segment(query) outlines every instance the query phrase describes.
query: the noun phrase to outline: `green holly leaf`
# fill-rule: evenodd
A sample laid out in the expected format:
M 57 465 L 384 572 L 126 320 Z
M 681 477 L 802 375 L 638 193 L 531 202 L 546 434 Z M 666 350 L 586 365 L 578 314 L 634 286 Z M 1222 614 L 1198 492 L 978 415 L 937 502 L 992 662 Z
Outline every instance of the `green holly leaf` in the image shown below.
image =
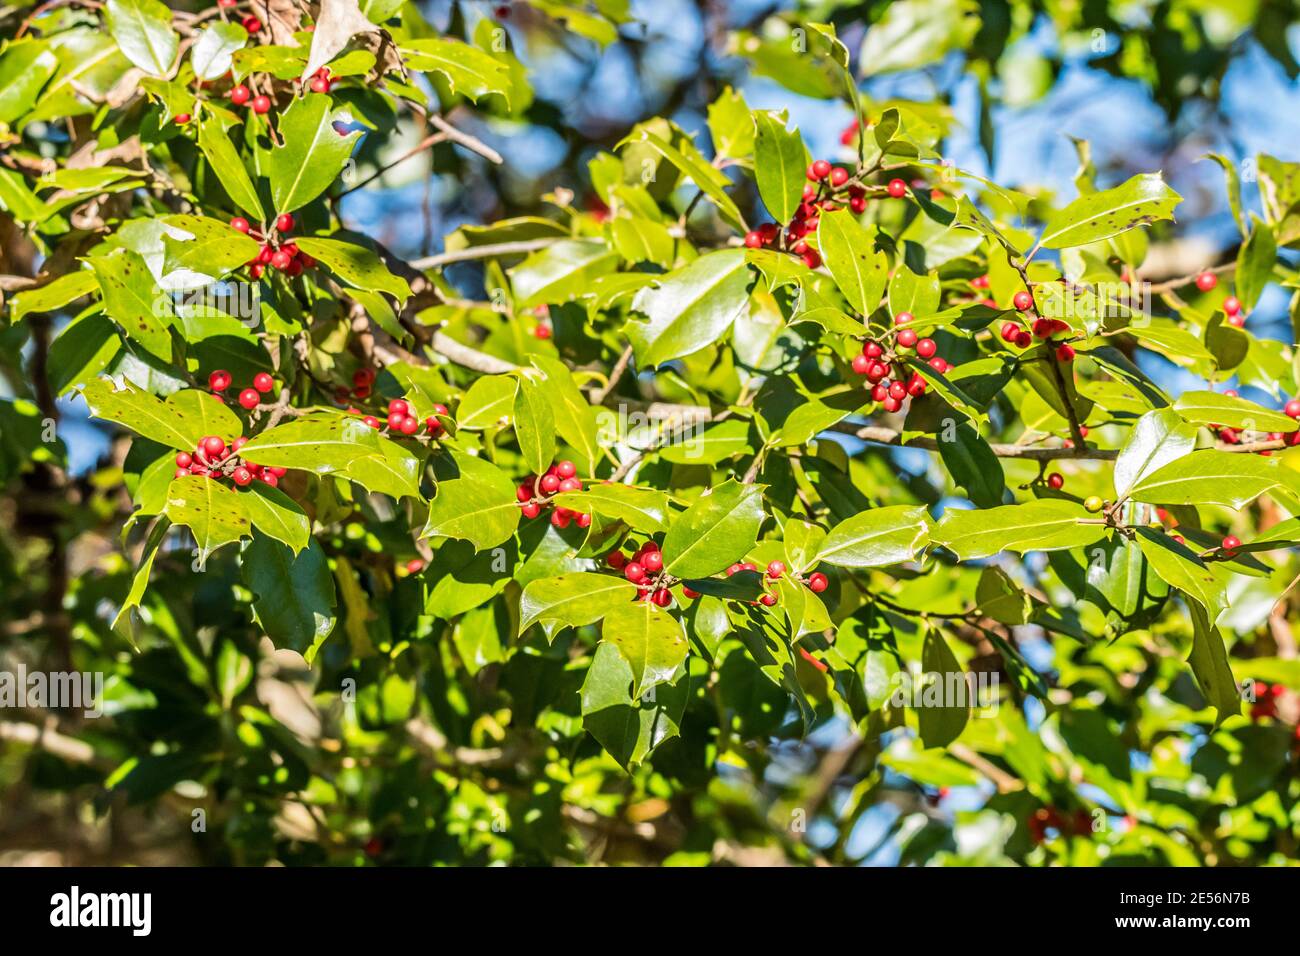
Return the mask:
M 539 381 L 543 378 L 538 372 L 519 374 L 519 381 L 515 399 L 514 418 L 516 437 L 525 463 L 532 472 L 539 475 L 546 471 L 554 459 L 557 447 L 554 416 L 549 396 Z
M 1077 503 L 1058 499 L 1045 499 L 987 509 L 963 510 L 948 509 L 929 535 L 933 543 L 944 546 L 964 561 L 990 557 L 1004 550 L 1020 552 L 1057 550 L 1090 545 L 1106 536 L 1106 528 Z
M 935 686 L 931 689 L 923 685 L 915 691 L 912 706 L 917 716 L 918 728 L 922 741 L 927 748 L 947 747 L 961 735 L 969 719 L 970 705 L 966 675 L 941 632 L 934 627 L 927 629 L 922 649 L 922 681 L 933 681 Z M 959 701 L 948 699 L 954 688 L 963 695 Z M 932 697 L 942 702 L 933 704 L 929 703 Z
M 151 76 L 163 77 L 169 73 L 175 60 L 180 39 L 171 26 L 172 16 L 168 7 L 157 0 L 108 0 L 106 7 L 108 29 L 123 53 L 137 67 Z
M 251 533 L 251 525 L 240 495 L 212 478 L 190 475 L 173 479 L 168 488 L 164 514 L 173 524 L 189 527 L 197 543 L 199 564 L 205 563 L 209 555 L 221 547 L 238 541 Z
M 621 484 L 598 482 L 581 491 L 560 493 L 556 499 L 558 504 L 580 513 L 597 515 L 624 522 L 630 528 L 652 534 L 666 530 L 669 511 L 667 494 L 654 489 L 639 488 Z
M 1124 498 L 1138 481 L 1167 464 L 1188 454 L 1195 448 L 1197 430 L 1184 422 L 1176 412 L 1167 408 L 1150 411 L 1138 420 L 1116 460 L 1113 472 L 1114 485 L 1117 496 Z
M 430 505 L 428 519 L 420 537 L 451 537 L 469 541 L 479 548 L 493 548 L 509 539 L 518 525 L 520 514 L 515 485 L 506 474 L 490 462 L 453 451 L 452 456 L 459 473 L 458 477 L 439 482 L 437 493 Z
M 678 578 L 696 578 L 707 577 L 724 569 L 744 556 L 757 540 L 759 530 L 765 518 L 762 505 L 763 485 L 742 485 L 730 479 L 701 495 L 687 510 L 672 521 L 662 546 L 665 570 Z
M 492 94 L 501 96 L 508 106 L 513 86 L 509 72 L 505 65 L 486 52 L 462 42 L 442 37 L 426 37 L 401 41 L 400 50 L 408 67 L 421 72 L 436 72 L 445 77 L 453 92 L 475 101 Z
M 253 607 L 260 625 L 276 645 L 288 647 L 301 652 L 310 664 L 322 644 L 332 633 L 337 622 L 335 586 L 326 555 L 314 540 L 310 540 L 308 546 L 297 554 L 289 547 L 268 537 L 256 535 L 243 553 L 241 564 L 244 584 L 253 594 Z
M 685 632 L 680 621 L 669 612 L 648 601 L 618 603 L 603 619 L 601 631 L 603 641 L 616 647 L 631 668 L 633 680 L 631 697 L 640 698 L 653 687 L 670 680 L 686 659 L 688 648 Z
M 787 118 L 784 113 L 756 110 L 752 115 L 756 133 L 754 153 L 755 174 L 761 198 L 774 219 L 779 223 L 789 222 L 802 201 L 802 191 L 806 181 L 807 150 L 798 131 L 788 131 L 786 127 Z
M 930 522 L 924 507 L 893 506 L 865 511 L 838 524 L 827 534 L 817 554 L 816 561 L 844 567 L 881 567 L 913 560 L 928 541 Z
M 201 30 L 191 49 L 191 61 L 195 74 L 200 81 L 215 80 L 231 70 L 233 63 L 232 56 L 235 51 L 244 47 L 248 40 L 248 33 L 241 25 L 230 22 L 217 22 Z
M 1194 390 L 1183 393 L 1175 402 L 1173 408 L 1184 420 L 1198 424 L 1209 424 L 1262 432 L 1293 432 L 1300 426 L 1300 422 L 1282 413 L 1268 409 L 1246 399 L 1206 390 Z
M 1085 245 L 1107 239 L 1140 225 L 1173 218 L 1173 210 L 1183 198 L 1167 185 L 1159 173 L 1137 175 L 1115 188 L 1083 195 L 1049 218 L 1038 244 L 1044 248 L 1057 249 Z
M 176 392 L 164 402 L 126 380 L 119 389 L 110 379 L 93 379 L 84 386 L 82 395 L 92 416 L 120 424 L 143 437 L 183 451 L 193 451 L 202 438 L 215 434 L 229 442 L 241 434 L 242 428 L 236 416 L 209 394 L 191 390 Z
M 604 643 L 598 645 L 580 692 L 584 727 L 626 771 L 648 759 L 651 753 L 666 741 L 678 736 L 689 690 L 689 679 L 684 668 L 670 683 L 656 686 L 652 694 L 642 698 L 634 697 L 629 691 L 635 681 L 632 668 L 615 646 Z
M 336 181 L 351 157 L 353 149 L 360 135 L 359 131 L 340 133 L 334 124 L 346 122 L 351 116 L 345 108 L 334 109 L 333 97 L 321 95 L 297 97 L 280 118 L 279 134 L 283 144 L 272 149 L 267 160 L 272 201 L 276 215 L 293 212 L 318 197 Z M 301 249 L 303 240 L 298 240 Z M 315 257 L 316 252 L 308 250 Z
M 1241 508 L 1266 492 L 1288 492 L 1289 474 L 1282 470 L 1278 459 L 1208 449 L 1189 453 L 1147 474 L 1133 485 L 1129 493 L 1135 500 L 1156 504 L 1192 505 L 1199 504 L 1215 504 L 1231 508 Z
M 590 239 L 571 239 L 553 243 L 541 250 L 533 253 L 519 265 L 507 271 L 515 294 L 517 308 L 532 308 L 539 305 L 563 303 L 588 293 L 593 280 L 614 271 L 618 264 L 618 254 L 602 241 Z
M 563 627 L 579 627 L 596 623 L 619 607 L 630 605 L 637 596 L 637 587 L 619 575 L 576 571 L 531 581 L 524 587 L 520 600 L 520 635 L 535 623 L 540 623 L 549 640 Z
M 383 292 L 393 296 L 400 303 L 404 303 L 411 295 L 410 287 L 406 280 L 394 274 L 387 268 L 374 251 L 362 245 L 333 238 L 317 237 L 302 237 L 295 240 L 300 250 L 315 258 L 348 285 L 369 292 Z
M 255 481 L 239 494 L 245 511 L 254 528 L 263 534 L 288 546 L 295 555 L 307 546 L 310 535 L 310 521 L 301 507 L 283 492 L 260 481 Z
M 889 270 L 887 255 L 875 248 L 876 227 L 865 228 L 848 209 L 840 209 L 821 215 L 817 233 L 820 250 L 826 265 L 850 305 L 864 316 L 868 316 L 878 308 L 888 282 Z M 891 307 L 895 312 L 907 310 L 900 301 L 896 310 L 893 299 L 898 298 L 891 287 Z
M 204 114 L 198 121 L 198 144 L 212 170 L 234 203 L 242 210 L 259 222 L 265 219 L 265 213 L 257 191 L 239 154 L 230 140 L 224 124 L 216 117 Z
M 514 413 L 519 377 L 511 374 L 485 375 L 475 380 L 466 392 L 457 410 L 457 429 L 473 431 L 499 427 L 509 423 Z
M 643 289 L 635 297 L 631 307 L 645 319 L 631 318 L 625 330 L 639 364 L 648 367 L 691 354 L 717 341 L 740 317 L 748 307 L 751 277 L 743 249 L 710 252 L 682 268 L 666 275 L 654 286 Z
M 85 260 L 94 272 L 100 287 L 104 312 L 125 331 L 128 337 L 165 362 L 171 362 L 172 350 L 169 329 L 175 321 L 175 314 L 170 297 L 159 289 L 143 257 L 129 249 L 114 254 L 89 257 Z

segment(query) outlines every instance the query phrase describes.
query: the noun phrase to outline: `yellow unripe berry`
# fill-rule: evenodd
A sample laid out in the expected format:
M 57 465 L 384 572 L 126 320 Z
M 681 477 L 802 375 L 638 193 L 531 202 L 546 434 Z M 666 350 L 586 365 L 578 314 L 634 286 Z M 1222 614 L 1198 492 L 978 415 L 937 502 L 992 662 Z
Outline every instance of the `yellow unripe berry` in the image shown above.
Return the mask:
M 1096 513 L 1101 511 L 1104 505 L 1103 499 L 1099 496 L 1093 495 L 1085 499 L 1084 504 L 1085 509 L 1091 513 Z

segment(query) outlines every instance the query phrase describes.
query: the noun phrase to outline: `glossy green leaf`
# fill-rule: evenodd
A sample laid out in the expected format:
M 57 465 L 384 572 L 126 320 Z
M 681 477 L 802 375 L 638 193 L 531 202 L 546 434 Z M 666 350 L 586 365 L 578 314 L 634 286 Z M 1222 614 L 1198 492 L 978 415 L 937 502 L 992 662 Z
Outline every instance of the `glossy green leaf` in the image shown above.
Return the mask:
M 603 618 L 601 632 L 603 641 L 616 647 L 633 672 L 632 697 L 640 698 L 653 687 L 670 680 L 687 657 L 688 645 L 682 624 L 669 612 L 648 601 L 624 602 L 618 604 Z
M 754 155 L 755 173 L 761 199 L 777 223 L 789 222 L 802 200 L 802 191 L 806 181 L 807 154 L 800 132 L 787 130 L 785 115 L 763 110 L 755 110 L 752 115 L 756 131 Z
M 469 541 L 479 548 L 492 548 L 509 539 L 518 525 L 520 517 L 515 485 L 507 474 L 489 462 L 467 455 L 452 453 L 460 473 L 458 478 L 439 482 L 437 492 L 430 505 L 428 519 L 420 537 L 451 537 Z
M 763 487 L 759 485 L 743 485 L 731 479 L 703 493 L 687 510 L 673 519 L 662 545 L 665 570 L 679 578 L 706 577 L 723 570 L 746 554 L 756 540 L 765 517 L 762 504 Z
M 844 567 L 881 567 L 913 560 L 928 542 L 929 520 L 925 508 L 906 506 L 892 506 L 865 511 L 836 525 L 827 535 L 817 554 L 817 560 Z
M 136 66 L 151 76 L 163 76 L 169 73 L 175 59 L 180 39 L 171 24 L 171 13 L 167 6 L 157 0 L 108 0 L 106 7 L 108 29 L 124 54 Z
M 638 293 L 633 301 L 633 307 L 645 320 L 634 318 L 628 322 L 626 333 L 634 348 L 638 364 L 649 367 L 696 352 L 718 340 L 749 306 L 748 288 L 751 278 L 743 250 L 726 250 L 707 254 L 681 269 L 668 274 L 657 284 Z
M 196 540 L 199 564 L 205 563 L 210 554 L 225 545 L 234 543 L 251 533 L 251 525 L 240 495 L 213 478 L 189 475 L 173 479 L 168 489 L 164 513 L 173 524 L 188 527 Z
M 966 511 L 949 509 L 931 531 L 930 540 L 947 548 L 963 560 L 991 557 L 1003 550 L 1020 552 L 1046 551 L 1085 546 L 1102 539 L 1106 534 L 1105 527 L 1077 503 L 1058 499 L 1044 499 L 1020 504 Z
M 1118 187 L 1081 196 L 1048 219 L 1039 243 L 1043 248 L 1056 249 L 1084 245 L 1112 237 L 1140 225 L 1173 218 L 1173 210 L 1182 198 L 1165 183 L 1161 174 L 1138 174 Z
M 334 125 L 349 118 L 345 109 L 334 109 L 333 97 L 318 95 L 296 98 L 280 119 L 279 133 L 283 143 L 271 151 L 268 159 L 270 192 L 276 215 L 294 212 L 320 195 L 336 181 L 348 162 L 360 133 L 356 130 L 341 133 Z
M 879 305 L 888 281 L 888 260 L 884 253 L 875 249 L 875 227 L 864 228 L 849 210 L 842 209 L 821 215 L 817 233 L 820 250 L 826 265 L 850 305 L 864 316 L 870 315 Z M 891 310 L 894 297 L 891 290 Z M 897 311 L 905 311 L 901 304 Z
M 536 623 L 540 623 L 549 638 L 561 627 L 579 627 L 597 622 L 617 608 L 628 605 L 636 598 L 638 588 L 620 575 L 609 573 L 602 574 L 578 571 L 532 581 L 524 587 L 520 600 L 520 634 Z

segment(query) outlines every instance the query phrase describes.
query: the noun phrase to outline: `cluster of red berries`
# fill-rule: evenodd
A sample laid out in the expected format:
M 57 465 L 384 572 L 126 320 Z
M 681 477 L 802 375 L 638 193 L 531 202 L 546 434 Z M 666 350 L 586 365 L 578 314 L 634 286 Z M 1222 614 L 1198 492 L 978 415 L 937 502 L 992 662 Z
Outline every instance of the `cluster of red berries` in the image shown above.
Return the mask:
M 576 475 L 576 466 L 572 461 L 563 460 L 554 464 L 541 476 L 527 476 L 517 489 L 517 498 L 524 517 L 535 518 L 554 503 L 550 500 L 558 493 L 583 490 L 583 483 Z M 589 528 L 591 521 L 590 514 L 579 513 L 565 507 L 555 506 L 550 519 L 552 526 L 562 529 L 575 522 L 579 528 Z
M 245 388 L 240 391 L 237 399 L 240 406 L 247 410 L 252 410 L 262 403 L 262 395 L 272 392 L 275 387 L 275 380 L 268 372 L 256 373 L 252 381 L 252 387 Z M 224 370 L 215 370 L 208 376 L 208 385 L 215 397 L 224 404 L 225 401 L 224 392 L 231 388 L 233 380 L 231 374 Z
M 229 445 L 220 436 L 207 436 L 202 438 L 193 452 L 178 452 L 175 457 L 176 469 L 173 476 L 178 478 L 188 475 L 215 478 L 229 477 L 237 487 L 245 487 L 258 479 L 274 488 L 288 470 L 282 467 L 264 467 L 240 458 L 238 453 L 248 439 L 242 436 Z
M 1246 323 L 1246 316 L 1242 314 L 1242 304 L 1236 296 L 1229 296 L 1224 300 L 1222 307 L 1227 317 L 1229 324 L 1239 328 L 1244 327 Z M 1195 286 L 1202 292 L 1209 292 L 1217 286 L 1217 277 L 1213 272 L 1203 271 L 1195 277 Z
M 295 220 L 291 214 L 285 213 L 276 218 L 273 230 L 256 230 L 245 217 L 235 217 L 230 222 L 231 227 L 262 242 L 258 255 L 248 263 L 250 275 L 254 280 L 260 279 L 268 267 L 285 273 L 291 277 L 299 276 L 305 269 L 314 267 L 317 263 L 313 257 L 301 251 L 296 243 L 280 241 L 294 228 Z
M 1031 838 L 1035 844 L 1041 844 L 1046 839 L 1047 831 L 1053 829 L 1062 834 L 1091 835 L 1093 822 L 1091 814 L 1083 808 L 1067 814 L 1054 807 L 1039 807 L 1029 818 L 1027 824 Z
M 1251 707 L 1250 715 L 1253 720 L 1275 717 L 1277 713 L 1277 701 L 1286 691 L 1285 686 L 1279 683 L 1267 684 L 1256 680 L 1255 685 L 1257 689 L 1256 698 Z
M 673 597 L 668 585 L 671 579 L 663 570 L 664 564 L 659 545 L 654 540 L 647 540 L 630 556 L 618 548 L 605 555 L 606 564 L 613 569 L 621 572 L 626 579 L 637 586 L 637 599 L 643 601 L 647 600 L 661 608 L 669 607 L 673 602 Z M 700 597 L 699 593 L 683 586 L 684 596 L 692 599 Z
M 390 432 L 413 437 L 419 430 L 421 424 L 409 402 L 403 399 L 397 398 L 388 401 L 385 420 L 381 423 L 378 417 L 364 414 L 359 408 L 349 408 L 347 413 L 362 416 L 363 423 L 369 427 L 378 429 L 385 428 Z M 444 429 L 439 416 L 446 417 L 449 413 L 448 408 L 440 403 L 435 403 L 433 407 L 434 414 L 425 418 L 424 425 L 426 432 L 431 436 L 436 436 Z
M 854 357 L 851 364 L 855 373 L 865 376 L 871 385 L 870 393 L 873 400 L 880 403 L 886 412 L 898 412 L 908 396 L 919 397 L 927 391 L 927 382 L 919 373 L 911 371 L 904 363 L 892 364 L 902 354 L 912 350 L 935 371 L 944 374 L 953 367 L 947 360 L 937 354 L 937 346 L 933 339 L 920 337 L 910 325 L 914 317 L 909 312 L 901 312 L 894 318 L 895 328 L 891 352 L 874 339 L 864 342 L 861 353 Z
M 1070 331 L 1070 324 L 1058 319 L 1052 319 L 1040 316 L 1033 321 L 1031 330 L 1014 321 L 1004 322 L 1000 330 L 1000 336 L 1003 341 L 1022 349 L 1030 347 L 1035 337 L 1050 344 L 1054 335 Z M 1013 296 L 1013 306 L 1017 311 L 1028 312 L 1034 309 L 1034 300 L 1032 294 L 1022 289 Z M 1055 354 L 1058 360 L 1063 363 L 1071 362 L 1075 357 L 1075 350 L 1067 343 L 1062 343 L 1057 346 Z M 985 288 L 987 284 L 987 277 L 982 277 L 985 281 Z
M 803 189 L 802 200 L 790 222 L 783 229 L 775 223 L 765 223 L 745 235 L 744 244 L 749 248 L 778 247 L 799 256 L 810 269 L 819 268 L 822 262 L 820 254 L 808 244 L 806 237 L 817 231 L 821 213 L 833 211 L 846 204 L 856 215 L 866 211 L 867 188 L 850 181 L 852 177 L 848 169 L 832 165 L 828 160 L 820 159 L 810 164 L 806 172 L 808 182 Z M 902 196 L 907 190 L 901 180 L 894 180 L 888 186 L 889 195 L 895 195 L 895 183 L 902 185 Z
M 254 114 L 263 115 L 270 113 L 273 104 L 269 96 L 262 94 L 255 95 L 245 83 L 238 83 L 229 91 L 229 100 L 233 105 L 238 106 L 248 105 Z

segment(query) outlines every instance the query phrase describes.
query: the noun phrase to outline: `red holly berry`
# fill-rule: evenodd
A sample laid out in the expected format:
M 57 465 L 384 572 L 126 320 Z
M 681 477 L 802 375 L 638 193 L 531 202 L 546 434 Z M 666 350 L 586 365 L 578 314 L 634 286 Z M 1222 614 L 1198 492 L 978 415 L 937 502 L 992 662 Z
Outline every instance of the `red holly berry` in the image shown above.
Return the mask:
M 903 328 L 897 333 L 896 340 L 898 346 L 904 349 L 909 349 L 917 344 L 918 340 L 918 336 L 915 330 L 911 328 Z
M 925 380 L 918 374 L 913 374 L 906 386 L 906 393 L 914 397 L 918 397 L 924 394 L 928 386 Z
M 390 416 L 390 427 L 394 428 L 402 434 L 407 435 L 413 435 L 418 431 L 420 422 L 415 417 L 407 415 L 401 417 L 400 421 L 394 426 Z
M 181 451 L 175 457 L 175 462 L 178 468 L 185 469 L 189 469 L 193 463 L 193 458 L 191 454 L 187 452 Z
M 365 416 L 362 420 L 365 425 L 372 428 L 379 428 L 380 426 L 379 420 L 373 416 Z
M 861 375 L 865 375 L 872 364 L 872 361 L 863 355 L 860 354 L 853 357 L 851 364 L 854 372 Z
M 253 112 L 257 114 L 262 115 L 269 113 L 271 106 L 271 102 L 268 96 L 262 95 L 258 95 L 252 99 L 251 105 Z
M 1198 289 L 1202 292 L 1208 292 L 1215 288 L 1217 284 L 1217 276 L 1211 272 L 1206 271 L 1200 273 L 1196 276 L 1195 283 Z
M 902 326 L 911 322 L 914 318 L 912 313 L 904 311 L 897 314 L 894 319 L 895 326 Z
M 439 419 L 433 416 L 430 416 L 425 419 L 426 430 L 431 434 L 436 434 L 441 431 L 443 427 Z
M 758 602 L 767 607 L 771 607 L 777 604 L 778 599 L 776 594 L 768 592 L 761 595 Z
M 409 404 L 404 399 L 391 399 L 387 406 L 387 411 L 389 415 L 405 415 L 409 414 L 411 410 Z
M 627 556 L 621 551 L 616 549 L 610 552 L 606 557 L 606 562 L 608 566 L 616 570 L 620 570 L 627 564 Z
M 249 34 L 259 33 L 262 28 L 262 23 L 256 16 L 248 15 L 241 20 L 241 24 Z
M 566 479 L 573 478 L 576 474 L 576 467 L 575 463 L 569 460 L 562 460 L 556 464 L 555 469 L 556 475 L 562 479 Z
M 231 474 L 231 478 L 237 486 L 244 487 L 250 484 L 253 480 L 253 476 L 249 469 L 242 466 L 235 468 Z
M 331 81 L 327 78 L 323 76 L 316 76 L 310 82 L 310 89 L 314 92 L 320 94 L 329 93 L 331 88 Z
M 1294 419 L 1300 419 L 1300 398 L 1293 398 L 1284 405 L 1284 413 L 1288 416 Z
M 1067 363 L 1072 362 L 1075 357 L 1075 350 L 1069 344 L 1061 344 L 1056 351 L 1057 360 L 1063 363 Z
M 755 230 L 751 230 L 744 238 L 744 245 L 749 248 L 756 249 L 761 248 L 764 244 L 763 236 Z
M 561 479 L 558 490 L 561 492 L 570 492 L 582 490 L 582 481 L 574 477 Z
M 829 583 L 826 575 L 820 572 L 815 572 L 808 578 L 808 586 L 813 592 L 818 593 L 824 592 L 827 588 Z
M 184 125 L 189 123 L 193 117 L 188 113 L 181 113 L 174 116 L 174 122 L 178 125 Z
M 200 440 L 199 446 L 200 450 L 210 459 L 216 458 L 222 455 L 226 448 L 226 444 L 224 440 L 218 436 L 207 436 Z
M 887 191 L 890 196 L 894 198 L 901 198 L 907 194 L 907 184 L 901 179 L 894 178 L 887 184 Z
M 915 345 L 918 356 L 928 359 L 934 356 L 937 350 L 937 344 L 931 339 L 925 338 L 919 340 Z
M 1032 338 L 1028 330 L 1020 330 L 1015 337 L 1015 343 L 1018 348 L 1028 348 L 1032 343 Z
M 623 569 L 624 575 L 627 580 L 633 583 L 638 583 L 644 580 L 647 576 L 645 568 L 639 562 L 633 561 L 626 564 Z
M 218 392 L 223 391 L 231 386 L 232 380 L 230 373 L 224 370 L 215 370 L 209 374 L 208 382 L 209 388 L 213 391 Z
M 419 558 L 413 558 L 406 563 L 405 567 L 408 573 L 413 575 L 418 574 L 424 569 L 425 565 L 424 561 Z
M 863 344 L 862 353 L 865 357 L 875 359 L 883 356 L 883 348 L 877 343 L 873 341 L 869 341 Z
M 1009 344 L 1015 341 L 1021 328 L 1017 323 L 1009 321 L 1002 324 L 1000 331 L 1000 335 L 1003 340 Z
M 1058 490 L 1064 486 L 1064 477 L 1059 473 L 1053 473 L 1048 475 L 1047 482 L 1050 488 Z
M 292 257 L 285 250 L 281 249 L 273 253 L 269 264 L 274 268 L 281 271 L 287 271 L 292 263 Z
M 1020 311 L 1028 311 L 1034 304 L 1033 296 L 1027 291 L 1022 290 L 1015 293 L 1013 300 L 1013 304 L 1016 309 Z
M 283 234 L 292 230 L 295 224 L 295 218 L 290 214 L 286 213 L 278 216 L 276 222 L 276 227 L 277 231 Z
M 524 517 L 531 519 L 538 517 L 540 513 L 541 509 L 540 505 L 535 502 L 528 502 L 521 505 L 521 511 Z
M 1235 556 L 1237 549 L 1241 547 L 1242 542 L 1235 535 L 1229 535 L 1223 538 L 1221 545 L 1222 550 L 1230 557 Z
M 814 270 L 820 267 L 822 261 L 819 253 L 815 250 L 810 248 L 805 251 L 801 257 L 807 267 Z
M 830 173 L 830 182 L 833 187 L 838 187 L 842 186 L 848 181 L 850 174 L 847 170 L 841 167 L 834 167 Z
M 254 262 L 249 267 L 250 277 L 254 280 L 259 280 L 264 273 L 264 266 L 260 263 Z
M 272 376 L 268 373 L 264 372 L 260 372 L 255 375 L 252 383 L 254 388 L 261 393 L 268 393 L 273 389 L 275 384 Z
M 1224 300 L 1223 305 L 1224 312 L 1230 316 L 1238 314 L 1241 310 L 1242 305 L 1239 299 L 1234 296 L 1229 296 Z
M 543 322 L 536 325 L 533 330 L 533 333 L 536 338 L 543 340 L 547 340 L 551 338 L 552 330 L 548 323 Z
M 241 391 L 239 397 L 239 404 L 244 408 L 250 410 L 258 406 L 262 400 L 260 394 L 255 388 L 248 388 Z
M 683 585 L 682 589 L 684 597 L 694 600 L 701 596 L 700 592 L 698 592 L 689 587 Z
M 555 527 L 560 529 L 567 528 L 572 521 L 573 514 L 569 509 L 557 508 L 551 517 L 551 524 Z
M 230 101 L 237 106 L 241 106 L 247 103 L 251 97 L 251 92 L 247 86 L 240 84 L 232 88 L 229 95 Z
M 773 560 L 767 567 L 767 574 L 769 578 L 776 579 L 780 578 L 786 571 L 786 565 L 781 560 Z
M 1230 315 L 1227 318 L 1228 323 L 1234 327 L 1240 328 L 1244 328 L 1246 324 L 1246 316 L 1239 313 L 1238 314 Z
M 818 181 L 826 179 L 831 173 L 832 167 L 830 163 L 823 159 L 819 159 L 810 164 L 807 170 L 807 178 L 812 181 Z
M 893 413 L 899 411 L 901 408 L 901 401 L 890 395 L 883 400 L 882 405 L 886 412 Z
M 657 606 L 661 608 L 666 608 L 672 604 L 672 596 L 670 591 L 665 588 L 659 588 L 654 591 L 651 597 L 651 601 Z

